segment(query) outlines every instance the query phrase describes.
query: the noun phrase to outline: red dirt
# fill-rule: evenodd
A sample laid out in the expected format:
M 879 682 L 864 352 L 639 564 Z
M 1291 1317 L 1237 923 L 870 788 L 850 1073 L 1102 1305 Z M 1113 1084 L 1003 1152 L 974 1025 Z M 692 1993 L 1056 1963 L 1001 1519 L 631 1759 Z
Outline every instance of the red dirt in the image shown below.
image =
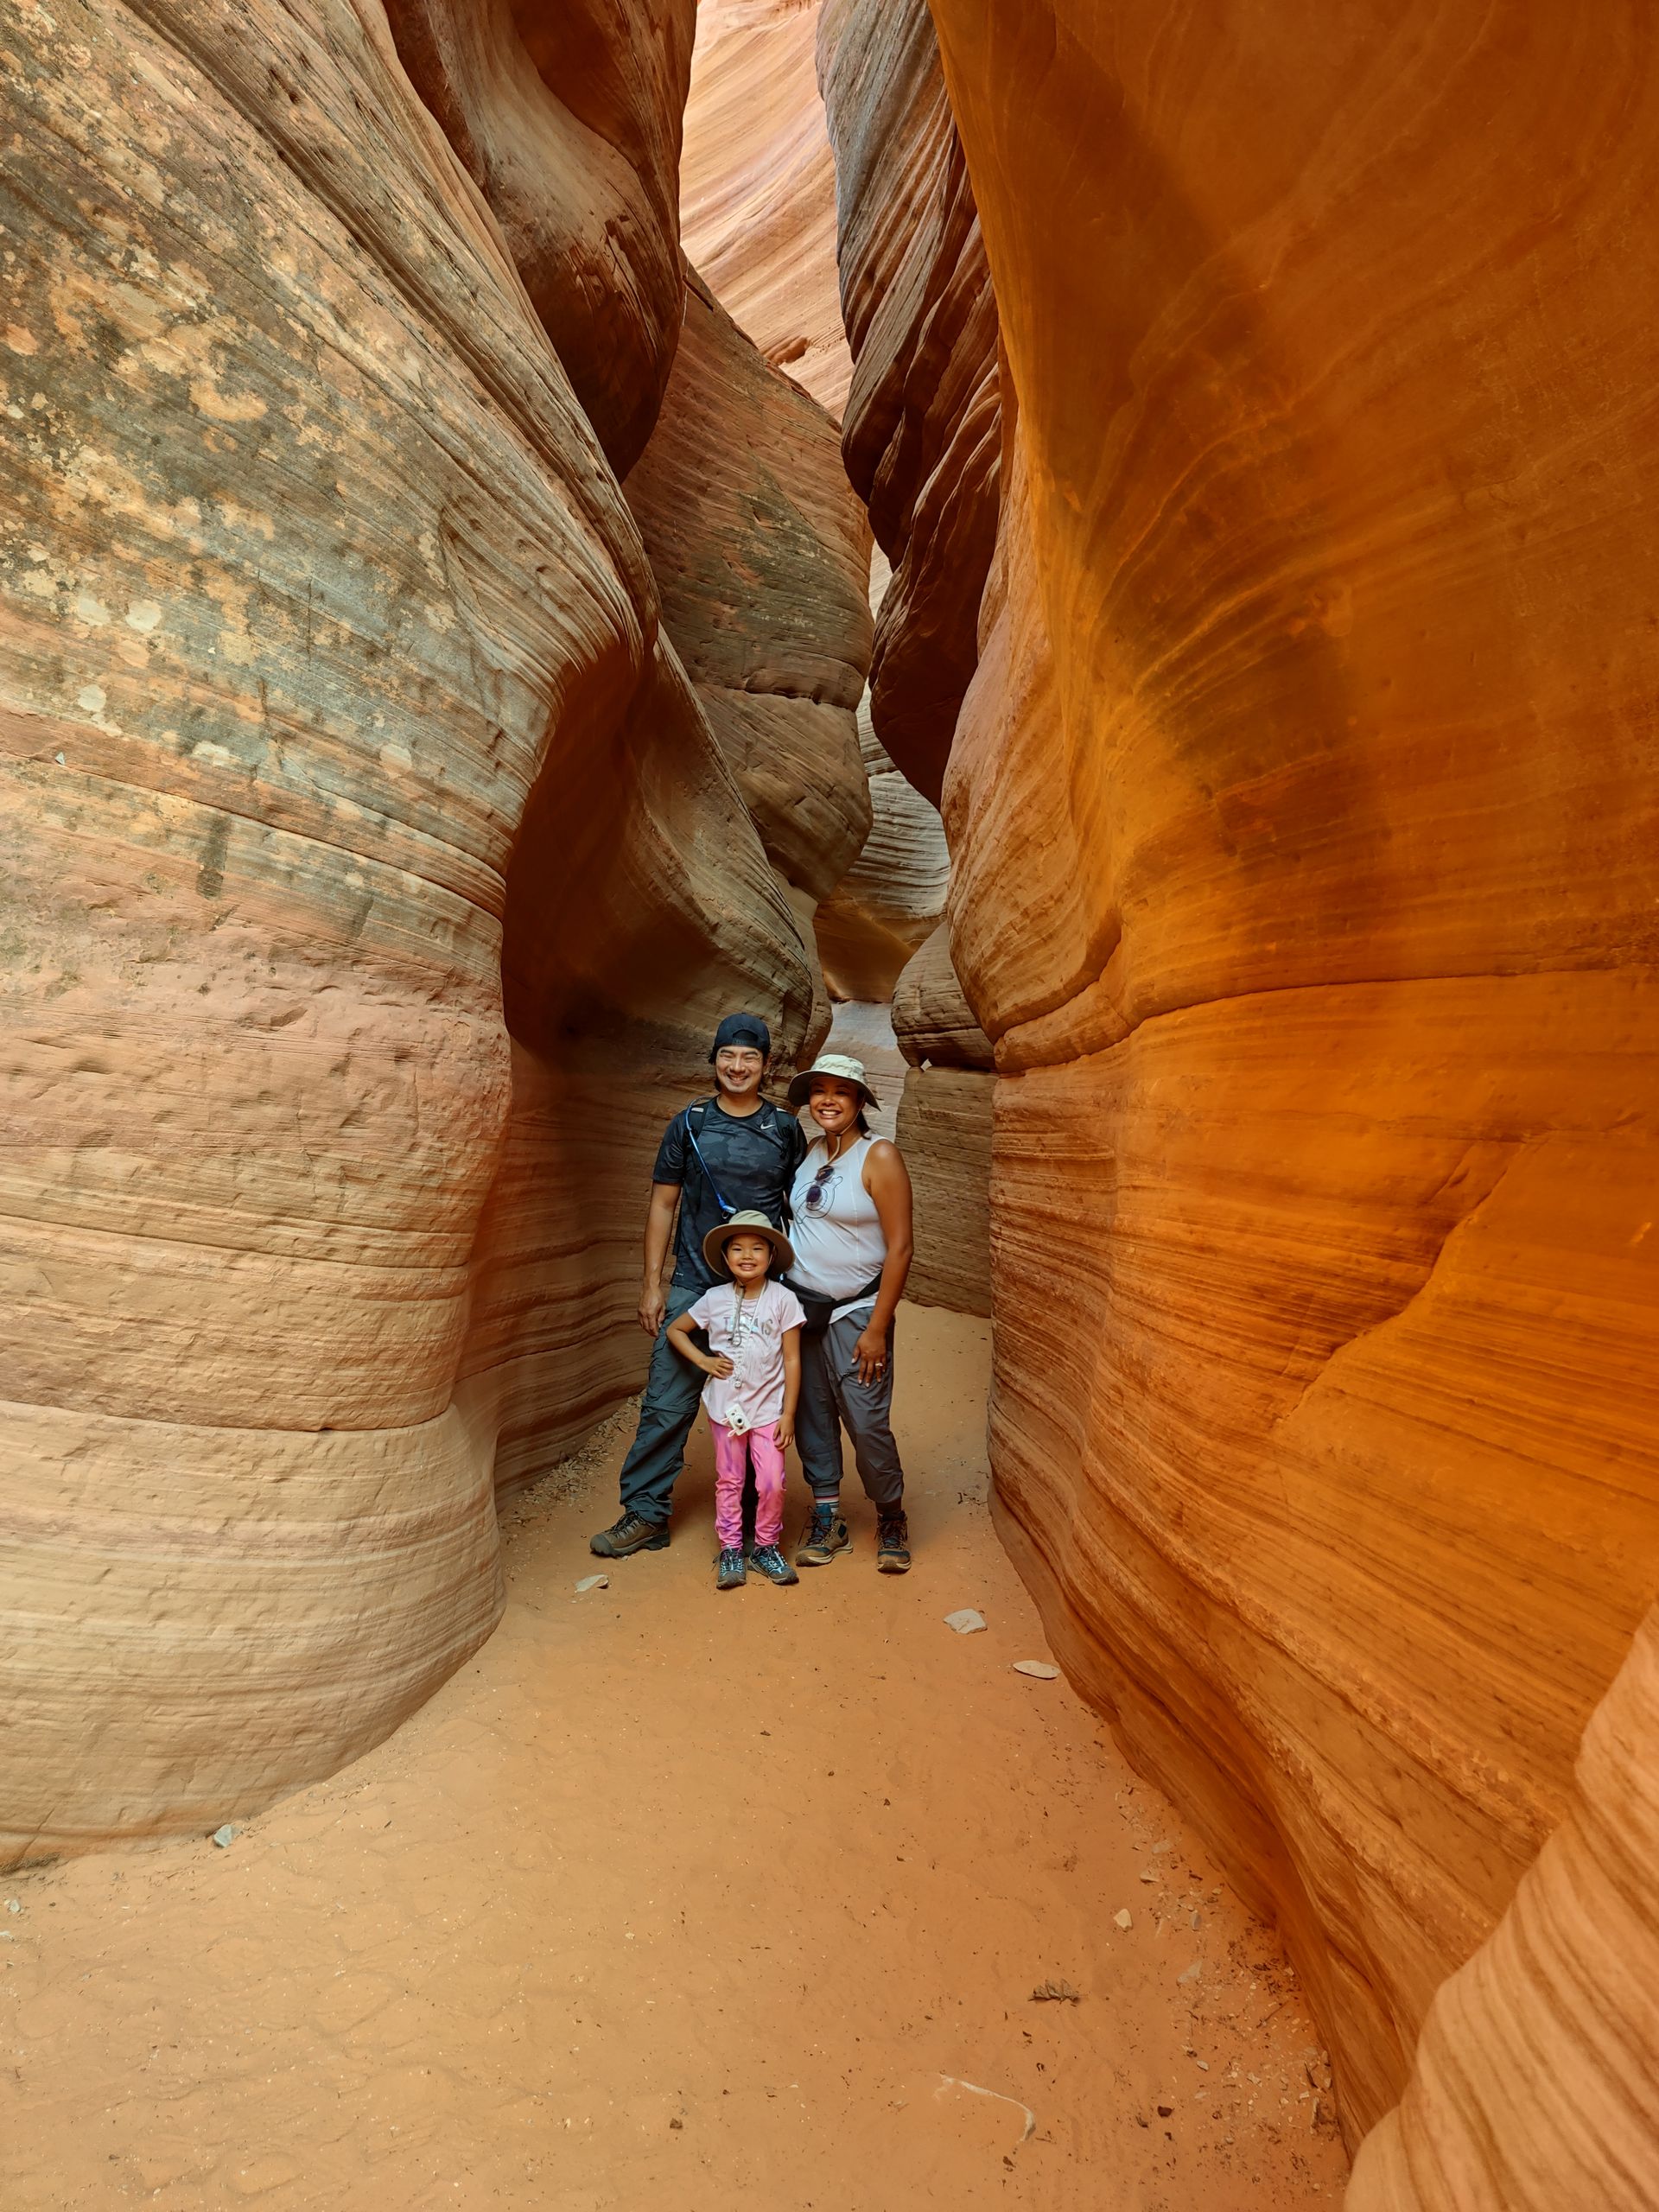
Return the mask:
M 741 2199 L 767 2212 L 897 2212 L 912 2205 L 1041 2207 L 1044 2212 L 1297 2212 L 1339 2201 L 1347 2164 L 1331 2128 L 1324 2062 L 1280 1953 L 1065 1685 L 1021 1677 L 1010 1662 L 1046 1655 L 1034 1613 L 990 1530 L 983 1497 L 984 1325 L 911 1308 L 900 1319 L 898 1427 L 909 1466 L 916 1570 L 906 1580 L 875 1575 L 868 1510 L 854 1503 L 855 1551 L 791 1589 L 715 1593 L 707 1439 L 696 1444 L 671 1550 L 614 1565 L 609 1589 L 576 1597 L 589 1530 L 610 1516 L 626 1423 L 507 1510 L 509 1610 L 493 1640 L 394 1740 L 248 1824 L 223 1852 L 202 1839 L 0 1878 L 0 2060 L 13 2077 L 0 2166 L 7 2212 L 145 2205 L 181 2212 L 257 2199 L 269 2207 L 720 2212 Z M 988 1632 L 959 1637 L 941 1619 L 964 1605 L 986 1615 Z M 1033 1986 L 1067 1981 L 1081 2001 L 1033 2002 Z

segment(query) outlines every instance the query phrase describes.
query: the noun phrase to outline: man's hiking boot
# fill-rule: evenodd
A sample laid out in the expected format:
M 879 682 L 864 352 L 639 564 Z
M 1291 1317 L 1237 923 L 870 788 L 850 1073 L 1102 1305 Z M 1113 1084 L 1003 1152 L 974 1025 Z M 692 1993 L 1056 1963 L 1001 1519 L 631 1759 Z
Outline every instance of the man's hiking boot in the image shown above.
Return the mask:
M 743 1586 L 746 1581 L 746 1570 L 743 1552 L 736 1548 L 726 1548 L 719 1552 L 717 1564 L 716 1587 L 719 1592 Z
M 906 1516 L 902 1512 L 880 1516 L 879 1522 L 876 1565 L 880 1572 L 900 1574 L 909 1570 L 911 1564 Z
M 799 1577 L 775 1544 L 753 1548 L 749 1555 L 749 1565 L 767 1580 L 780 1586 L 798 1583 Z
M 837 1551 L 850 1548 L 850 1535 L 845 1521 L 839 1518 L 835 1507 L 815 1507 L 810 1523 L 802 1535 L 794 1559 L 797 1567 L 829 1564 Z
M 642 1549 L 659 1550 L 667 1548 L 671 1539 L 667 1524 L 650 1521 L 631 1510 L 626 1510 L 612 1527 L 594 1535 L 590 1541 L 590 1553 L 607 1558 L 623 1558 Z

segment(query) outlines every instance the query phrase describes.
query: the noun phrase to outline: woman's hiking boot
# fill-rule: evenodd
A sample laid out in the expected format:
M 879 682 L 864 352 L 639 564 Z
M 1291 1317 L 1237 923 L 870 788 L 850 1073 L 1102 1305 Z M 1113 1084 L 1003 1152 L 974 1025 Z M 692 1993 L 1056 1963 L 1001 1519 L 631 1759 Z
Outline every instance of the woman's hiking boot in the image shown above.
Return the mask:
M 743 1552 L 734 1547 L 720 1550 L 717 1561 L 716 1586 L 719 1592 L 743 1586 L 746 1581 L 746 1571 Z
M 780 1586 L 797 1583 L 800 1579 L 775 1544 L 753 1548 L 749 1555 L 749 1565 L 767 1580 Z
M 879 1571 L 890 1573 L 901 1573 L 909 1571 L 911 1561 L 906 1516 L 901 1511 L 880 1516 L 879 1521 L 876 1564 Z
M 794 1560 L 797 1567 L 829 1564 L 837 1551 L 851 1548 L 849 1528 L 834 1506 L 817 1506 L 798 1544 Z
M 658 1550 L 668 1548 L 670 1538 L 668 1525 L 650 1521 L 629 1509 L 608 1529 L 590 1538 L 590 1554 L 608 1558 L 623 1558 L 642 1549 Z

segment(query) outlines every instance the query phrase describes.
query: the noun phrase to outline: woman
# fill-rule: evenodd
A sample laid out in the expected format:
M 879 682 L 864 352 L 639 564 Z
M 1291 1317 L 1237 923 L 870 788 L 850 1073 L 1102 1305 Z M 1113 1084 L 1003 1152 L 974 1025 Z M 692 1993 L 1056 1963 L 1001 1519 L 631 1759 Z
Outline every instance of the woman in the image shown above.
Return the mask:
M 789 1104 L 807 1105 L 817 1132 L 791 1185 L 791 1235 L 796 1264 L 788 1280 L 807 1311 L 801 1338 L 802 1376 L 796 1421 L 796 1444 L 814 1497 L 812 1517 L 796 1554 L 796 1565 L 825 1565 L 851 1541 L 840 1510 L 842 1426 L 852 1439 L 856 1467 L 878 1514 L 877 1567 L 884 1573 L 905 1573 L 911 1565 L 902 1468 L 891 1427 L 893 1318 L 910 1267 L 912 1249 L 912 1191 L 906 1168 L 895 1144 L 870 1135 L 864 1111 L 877 1103 L 857 1059 L 826 1053 L 789 1088 Z

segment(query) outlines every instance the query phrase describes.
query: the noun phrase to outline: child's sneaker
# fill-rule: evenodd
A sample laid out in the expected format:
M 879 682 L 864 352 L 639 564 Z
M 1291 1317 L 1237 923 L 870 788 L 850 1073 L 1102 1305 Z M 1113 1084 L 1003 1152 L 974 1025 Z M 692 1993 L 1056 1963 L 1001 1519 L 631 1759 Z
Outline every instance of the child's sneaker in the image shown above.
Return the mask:
M 745 1586 L 746 1571 L 743 1554 L 740 1549 L 728 1548 L 719 1551 L 717 1564 L 716 1587 L 718 1591 L 724 1591 Z
M 879 1522 L 876 1564 L 879 1571 L 890 1573 L 901 1573 L 909 1571 L 911 1561 L 906 1516 L 900 1511 L 880 1516 Z
M 802 1535 L 794 1560 L 797 1567 L 830 1563 L 836 1551 L 850 1548 L 850 1537 L 846 1522 L 839 1518 L 834 1506 L 815 1507 L 810 1522 Z
M 749 1554 L 749 1564 L 769 1580 L 780 1586 L 798 1583 L 799 1577 L 775 1544 L 754 1548 Z

